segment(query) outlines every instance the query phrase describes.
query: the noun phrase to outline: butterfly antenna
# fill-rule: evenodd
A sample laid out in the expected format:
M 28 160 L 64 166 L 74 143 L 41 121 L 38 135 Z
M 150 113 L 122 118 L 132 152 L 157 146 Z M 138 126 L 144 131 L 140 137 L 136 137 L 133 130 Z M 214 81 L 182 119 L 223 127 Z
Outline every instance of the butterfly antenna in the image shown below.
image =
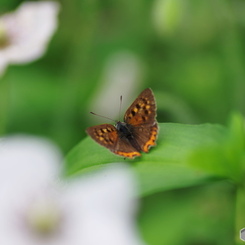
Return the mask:
M 117 122 L 117 121 L 112 119 L 105 116 L 100 115 L 93 112 L 89 112 L 92 114 L 96 116 L 98 116 L 112 121 Z
M 121 113 L 122 101 L 122 95 L 120 96 L 120 100 L 119 113 L 119 122 L 120 120 Z

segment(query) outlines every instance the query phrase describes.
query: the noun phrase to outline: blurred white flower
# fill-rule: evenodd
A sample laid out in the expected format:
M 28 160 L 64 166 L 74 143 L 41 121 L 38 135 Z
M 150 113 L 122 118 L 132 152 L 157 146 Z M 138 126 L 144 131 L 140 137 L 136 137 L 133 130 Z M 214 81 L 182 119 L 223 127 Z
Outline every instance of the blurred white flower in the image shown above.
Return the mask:
M 138 56 L 128 51 L 122 51 L 112 55 L 108 60 L 106 64 L 102 75 L 101 80 L 100 86 L 97 86 L 94 96 L 91 99 L 91 106 L 89 106 L 90 110 L 97 113 L 111 118 L 114 120 L 119 120 L 118 116 L 119 114 L 120 96 L 122 95 L 123 100 L 122 105 L 122 109 L 127 109 L 126 107 L 130 106 L 130 105 L 139 93 L 139 88 L 142 82 L 144 70 L 143 64 Z M 98 121 L 98 117 L 92 117 L 91 120 Z M 123 116 L 124 110 L 122 112 L 121 118 Z
M 106 168 L 102 171 L 92 175 L 88 175 L 76 180 L 64 182 L 57 179 L 60 172 L 61 157 L 59 152 L 56 148 L 45 141 L 33 138 L 12 137 L 0 139 L 0 244 L 13 245 L 93 245 L 139 245 L 143 244 L 137 233 L 134 222 L 134 215 L 136 206 L 135 197 L 135 184 L 132 174 L 127 167 L 120 164 L 113 164 L 114 167 Z
M 57 27 L 57 15 L 59 10 L 59 6 L 58 2 L 46 1 L 41 1 L 37 2 L 23 2 L 18 9 L 14 12 L 6 14 L 0 17 L 0 75 L 3 73 L 8 64 L 16 64 L 27 63 L 41 57 L 44 53 L 47 47 L 47 44 Z

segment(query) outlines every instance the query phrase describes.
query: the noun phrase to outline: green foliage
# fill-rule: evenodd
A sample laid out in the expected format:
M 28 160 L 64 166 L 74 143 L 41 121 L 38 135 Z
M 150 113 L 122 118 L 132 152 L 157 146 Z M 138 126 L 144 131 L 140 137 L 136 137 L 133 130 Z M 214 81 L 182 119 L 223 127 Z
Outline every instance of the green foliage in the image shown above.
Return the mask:
M 65 154 L 69 152 L 66 158 L 64 173 L 67 177 L 79 176 L 117 162 L 127 163 L 138 177 L 142 209 L 139 214 L 139 226 L 143 236 L 149 244 L 154 245 L 232 244 L 234 235 L 239 245 L 238 231 L 245 226 L 243 210 L 245 203 L 244 179 L 245 163 L 244 151 L 245 75 L 244 35 L 245 21 L 245 0 L 156 0 L 150 1 L 100 0 L 68 0 L 60 2 L 62 6 L 59 18 L 59 27 L 50 44 L 46 53 L 40 60 L 21 66 L 11 65 L 0 81 L 0 135 L 21 133 L 45 136 L 59 145 Z M 158 107 L 158 118 L 160 129 L 158 145 L 140 158 L 126 160 L 114 155 L 85 136 L 85 128 L 94 124 L 89 114 L 93 100 L 101 88 L 109 89 L 103 80 L 103 75 L 108 66 L 108 61 L 114 54 L 128 52 L 140 60 L 142 67 L 139 81 L 126 86 L 136 87 L 135 96 L 144 88 L 151 87 L 155 94 Z M 22 0 L 5 0 L 0 3 L 1 14 L 15 9 Z M 117 102 L 113 91 L 110 97 L 111 103 Z M 123 73 L 120 78 L 122 82 L 126 82 L 127 74 Z M 238 112 L 229 118 L 234 110 Z
M 243 185 L 244 181 L 245 151 L 245 138 L 244 119 L 239 115 L 235 114 L 232 118 L 228 129 L 225 133 L 223 138 L 217 139 L 213 143 L 208 145 L 204 145 L 191 154 L 189 161 L 192 165 L 202 169 L 210 173 L 220 176 L 228 178 L 232 180 L 237 184 Z
M 233 244 L 234 239 L 233 228 L 234 210 L 233 197 L 234 187 L 226 181 L 221 181 L 217 182 L 212 182 L 190 188 L 184 188 L 158 193 L 143 198 L 141 208 L 139 219 L 139 224 L 144 238 L 148 244 L 158 245 L 167 244 L 181 245 L 184 244 L 209 244 L 228 245 Z
M 238 231 L 242 228 L 244 219 L 243 207 L 244 199 L 244 190 L 241 191 L 239 186 L 244 186 L 244 164 L 245 142 L 244 119 L 240 114 L 233 114 L 227 128 L 220 125 L 205 124 L 199 125 L 188 125 L 172 123 L 159 123 L 160 131 L 158 139 L 158 145 L 147 154 L 133 160 L 126 160 L 113 154 L 89 138 L 82 140 L 67 156 L 65 170 L 66 176 L 86 174 L 90 172 L 118 162 L 127 162 L 134 172 L 139 182 L 140 195 L 143 201 L 139 223 L 145 239 L 150 244 L 160 245 L 165 244 L 188 244 L 194 241 L 204 241 L 208 244 L 231 244 L 233 239 L 232 222 L 235 211 L 232 201 L 234 197 L 234 189 L 238 187 L 238 206 L 236 210 L 236 226 Z M 239 244 L 238 232 L 236 236 Z M 154 223 L 155 229 L 151 228 Z
M 157 191 L 166 190 L 175 188 L 188 186 L 199 183 L 206 180 L 212 176 L 202 173 L 204 172 L 194 170 L 187 164 L 186 160 L 190 153 L 200 145 L 207 144 L 215 140 L 213 136 L 220 138 L 224 129 L 222 126 L 213 126 L 208 124 L 197 126 L 174 124 L 169 123 L 167 124 L 162 123 L 160 126 L 160 130 L 157 147 L 151 149 L 149 154 L 145 154 L 141 157 L 133 160 L 124 160 L 124 158 L 114 155 L 106 149 L 97 144 L 89 138 L 85 139 L 68 154 L 66 164 L 66 174 L 68 175 L 75 174 L 104 167 L 106 165 L 117 162 L 128 162 L 129 164 L 136 173 L 140 181 L 141 193 L 146 194 L 153 193 Z

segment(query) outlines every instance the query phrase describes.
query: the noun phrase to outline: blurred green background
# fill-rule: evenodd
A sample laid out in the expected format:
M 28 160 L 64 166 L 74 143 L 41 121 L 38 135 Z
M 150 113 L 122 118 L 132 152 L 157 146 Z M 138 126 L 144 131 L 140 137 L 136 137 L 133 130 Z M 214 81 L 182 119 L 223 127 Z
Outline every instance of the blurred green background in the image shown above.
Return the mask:
M 245 114 L 245 68 L 245 0 L 136 0 L 132 1 L 122 0 L 62 0 L 59 18 L 59 26 L 49 45 L 47 52 L 41 59 L 26 65 L 10 65 L 0 83 L 0 134 L 25 133 L 48 137 L 61 147 L 65 154 L 84 138 L 86 127 L 99 123 L 108 123 L 103 118 L 95 119 L 88 112 L 93 110 L 101 115 L 118 117 L 119 105 L 119 95 L 132 90 L 129 101 L 123 101 L 124 110 L 144 88 L 151 87 L 155 94 L 158 106 L 158 121 L 194 124 L 207 122 L 225 124 L 231 112 L 237 110 Z M 148 244 L 188 244 L 192 245 L 221 244 L 232 244 L 233 234 L 232 218 L 233 208 L 232 204 L 233 190 L 231 184 L 226 182 L 219 185 L 174 191 L 170 193 L 163 193 L 143 198 L 139 217 L 140 229 Z M 23 1 L 11 0 L 1 0 L 0 5 L 0 12 L 4 13 L 15 9 Z M 103 111 L 94 105 L 102 103 L 103 93 L 107 98 L 116 109 L 105 108 Z M 182 233 L 179 238 L 174 233 L 179 229 Z M 123 84 L 119 91 L 114 84 Z M 226 240 L 219 239 L 226 233 Z M 220 197 L 213 196 L 218 191 Z M 108 96 L 106 91 L 111 91 Z

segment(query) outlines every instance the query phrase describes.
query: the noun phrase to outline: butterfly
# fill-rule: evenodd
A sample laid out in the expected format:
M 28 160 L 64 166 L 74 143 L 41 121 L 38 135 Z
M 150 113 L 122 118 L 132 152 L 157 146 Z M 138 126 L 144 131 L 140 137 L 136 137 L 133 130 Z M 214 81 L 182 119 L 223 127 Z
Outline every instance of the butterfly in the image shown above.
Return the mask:
M 90 127 L 86 129 L 87 134 L 94 140 L 101 145 L 105 147 L 111 151 L 116 154 L 124 157 L 133 159 L 134 157 L 141 156 L 141 152 L 148 152 L 150 147 L 155 146 L 158 132 L 158 127 L 156 119 L 156 103 L 154 95 L 151 89 L 148 88 L 143 91 L 139 95 L 127 110 L 124 116 L 124 122 L 118 121 L 115 126 L 108 124 L 104 124 Z

